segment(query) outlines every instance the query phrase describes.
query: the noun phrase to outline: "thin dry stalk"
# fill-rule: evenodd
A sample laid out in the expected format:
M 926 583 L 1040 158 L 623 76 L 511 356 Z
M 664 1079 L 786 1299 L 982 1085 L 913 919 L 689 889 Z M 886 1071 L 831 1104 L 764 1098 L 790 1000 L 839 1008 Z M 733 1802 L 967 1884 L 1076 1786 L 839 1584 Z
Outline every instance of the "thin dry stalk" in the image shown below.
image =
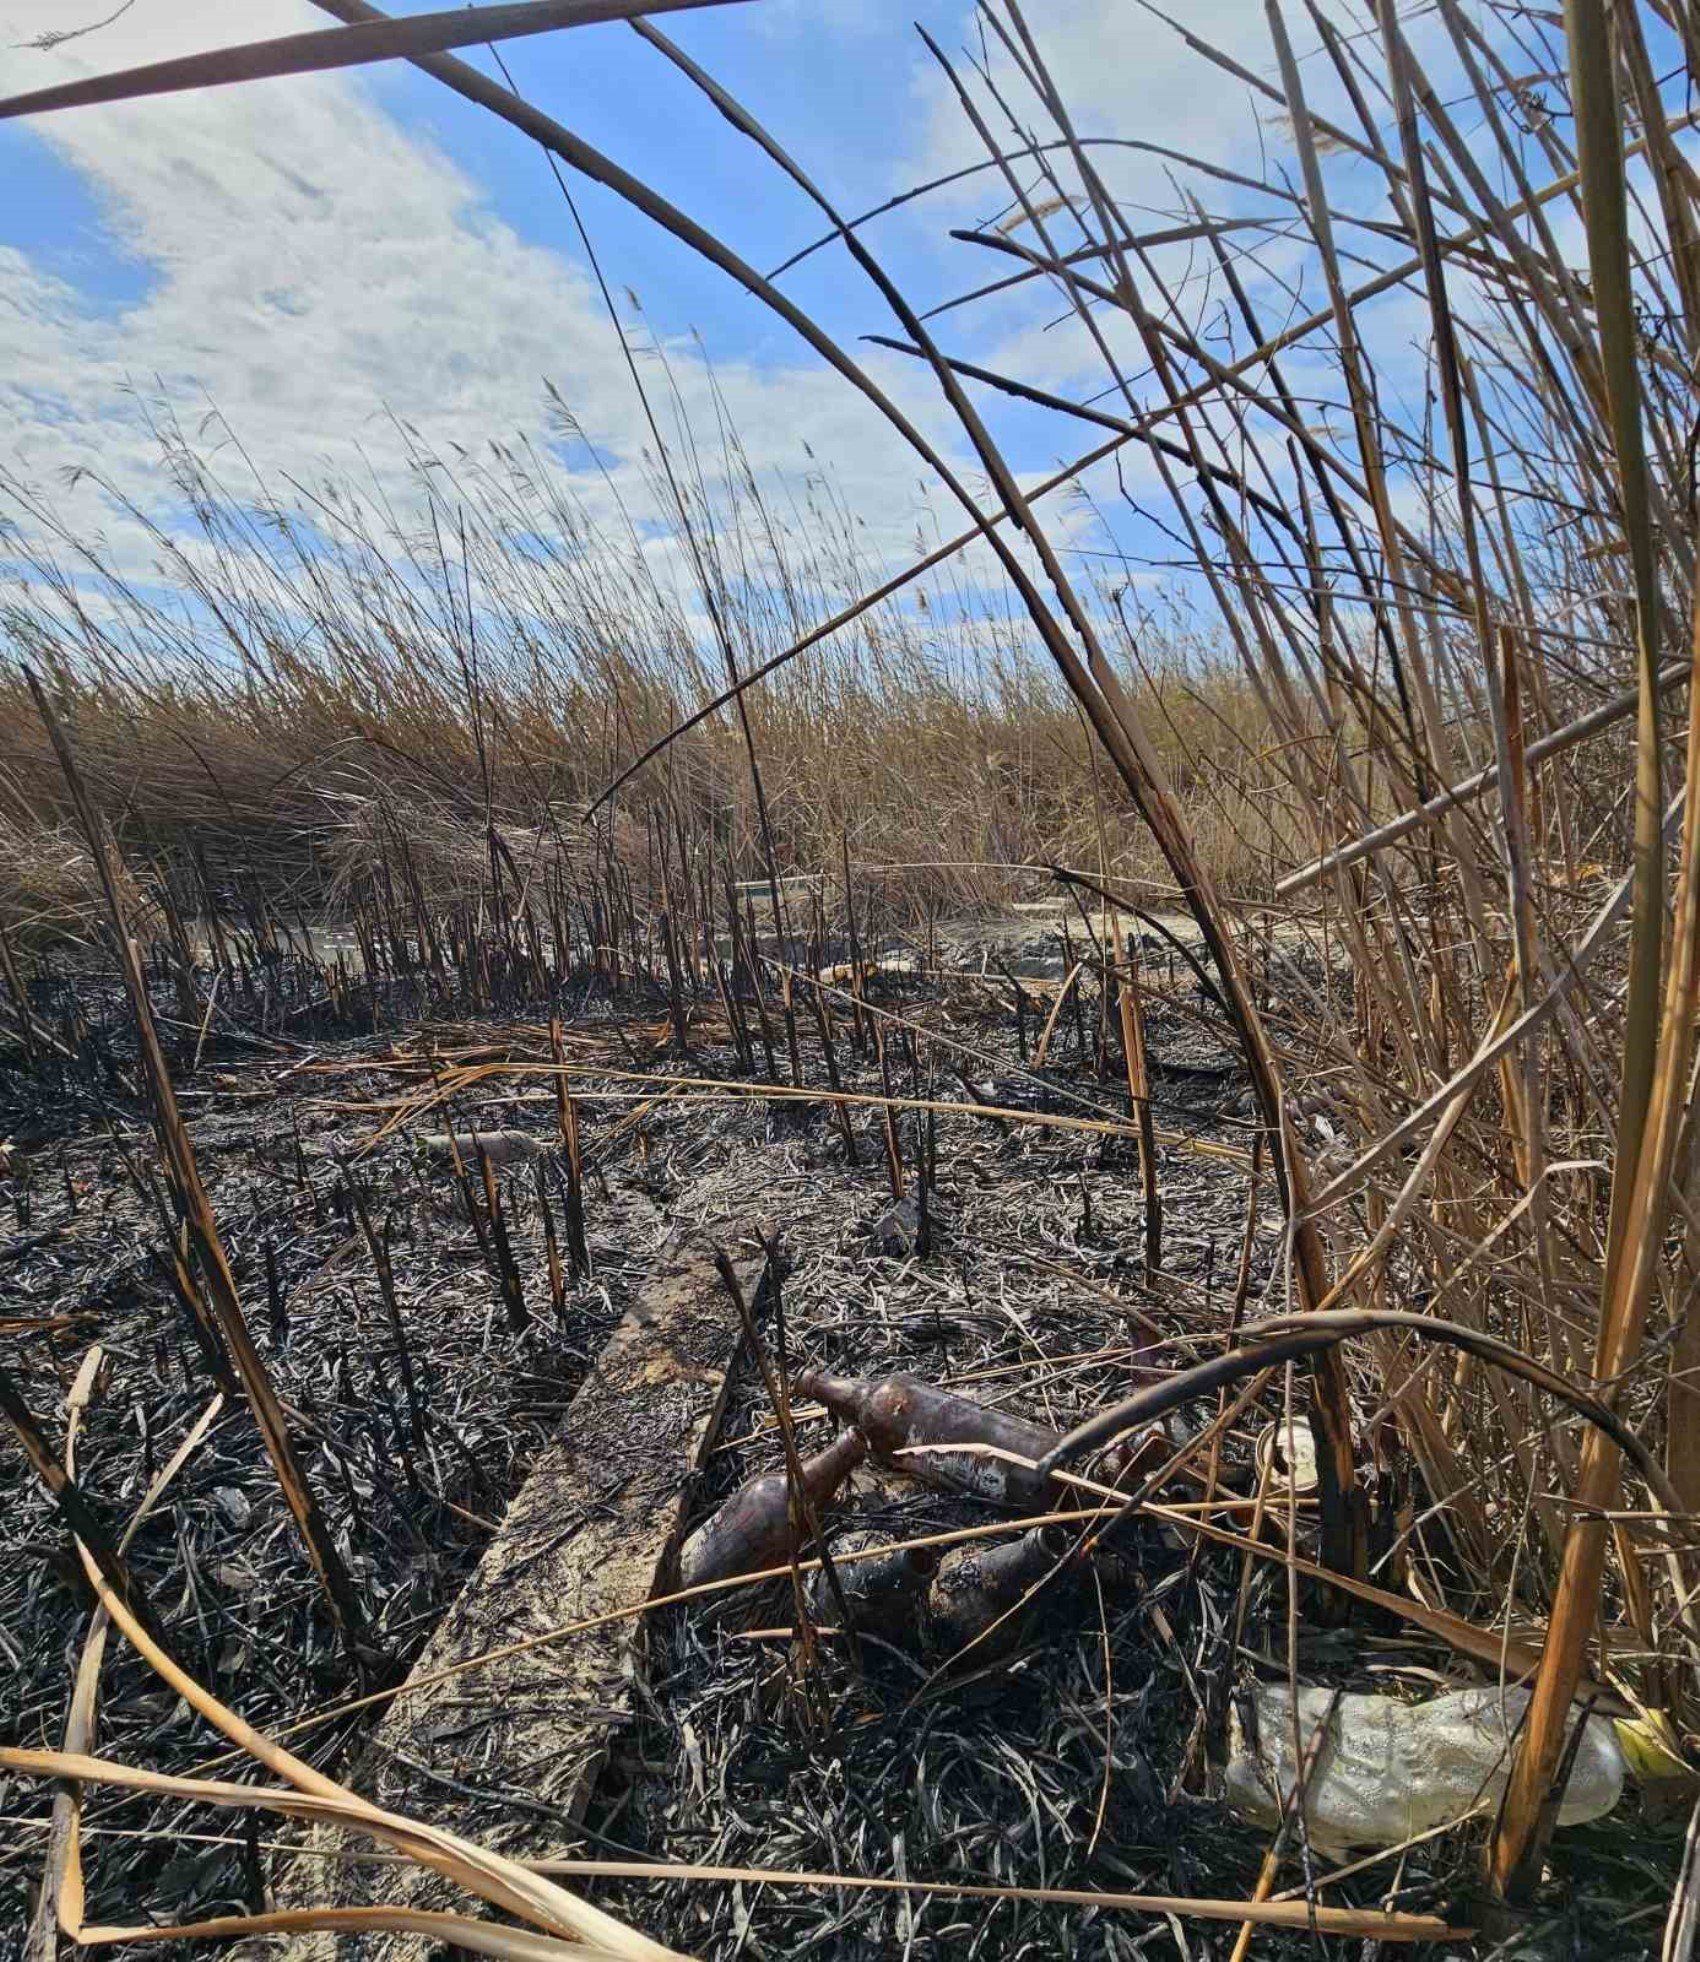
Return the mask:
M 196 1164 L 196 1158 L 159 1040 L 137 946 L 129 932 L 110 862 L 104 826 L 85 789 L 71 744 L 32 672 L 26 678 L 57 755 L 103 885 L 139 1041 L 158 1142 L 177 1207 L 196 1252 L 212 1320 L 236 1371 L 282 1490 L 338 1627 L 351 1641 L 361 1626 L 362 1615 L 344 1564 L 299 1463 L 275 1389 L 248 1328 L 219 1230 Z

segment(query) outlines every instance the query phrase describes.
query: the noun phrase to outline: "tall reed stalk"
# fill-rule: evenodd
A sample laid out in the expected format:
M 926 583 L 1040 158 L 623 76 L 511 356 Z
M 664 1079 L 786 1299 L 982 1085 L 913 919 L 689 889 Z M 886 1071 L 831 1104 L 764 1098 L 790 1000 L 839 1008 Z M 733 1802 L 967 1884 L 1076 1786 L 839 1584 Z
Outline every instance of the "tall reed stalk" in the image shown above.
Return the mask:
M 374 894 L 434 967 L 455 958 L 454 904 L 489 906 L 516 972 L 536 885 L 591 917 L 597 962 L 615 976 L 641 918 L 752 879 L 846 864 L 898 866 L 920 903 L 1008 900 L 1030 866 L 1080 863 L 1115 902 L 1186 910 L 1207 1013 L 1243 1056 L 1282 1210 L 1291 1306 L 1351 1312 L 1351 1337 L 1305 1344 L 1323 1484 L 1323 1564 L 1368 1599 L 1361 1419 L 1418 1467 L 1429 1503 L 1415 1526 L 1384 1525 L 1428 1575 L 1428 1615 L 1541 1626 L 1535 1693 L 1490 1861 L 1496 1887 L 1522 1897 L 1538 1879 L 1573 1704 L 1591 1678 L 1694 1721 L 1693 1555 L 1667 1544 L 1671 1491 L 1700 1492 L 1692 1426 L 1700 1172 L 1692 1032 L 1700 988 L 1700 746 L 1693 731 L 1694 361 L 1700 350 L 1700 182 L 1688 152 L 1700 43 L 1686 10 L 1630 0 L 1373 10 L 1373 21 L 1266 0 L 1255 59 L 1178 28 L 1201 88 L 1243 91 L 1265 149 L 1216 160 L 1090 126 L 1020 0 L 980 0 L 971 56 L 927 44 L 981 163 L 925 187 L 987 275 L 923 310 L 874 248 L 876 211 L 851 215 L 703 65 L 647 24 L 634 27 L 745 140 L 749 165 L 813 204 L 829 252 L 950 413 L 951 445 L 926 434 L 844 342 L 745 255 L 537 105 L 433 43 L 417 66 L 620 198 L 759 301 L 908 444 L 963 528 L 902 567 L 870 563 L 824 482 L 804 523 L 780 518 L 735 455 L 723 485 L 669 457 L 656 486 L 686 570 L 669 585 L 633 533 L 602 532 L 542 459 L 462 466 L 438 479 L 464 520 L 430 565 L 354 498 L 320 536 L 276 500 L 263 533 L 162 425 L 208 531 L 194 552 L 154 534 L 198 631 L 69 539 L 40 547 L 10 634 L 49 679 L 96 779 L 139 740 L 149 756 L 129 819 L 193 855 L 217 821 L 278 849 L 277 879 Z M 18 864 L 11 940 L 76 913 L 85 876 L 41 744 L 14 732 L 0 751 L 0 844 Z M 991 299 L 1070 350 L 1051 375 L 961 357 L 954 340 Z M 1038 485 L 1012 464 L 995 410 L 1011 396 L 1092 440 Z M 753 1065 L 746 991 L 772 1079 L 779 1076 L 753 921 L 733 900 L 728 1018 Z M 1126 599 L 1160 559 L 1199 629 L 1161 634 Z M 1110 577 L 1083 576 L 1052 499 L 1080 485 Z M 365 0 L 319 0 L 353 32 L 387 31 Z M 10 501 L 44 540 L 53 514 L 15 483 Z M 676 1021 L 685 970 L 668 940 Z

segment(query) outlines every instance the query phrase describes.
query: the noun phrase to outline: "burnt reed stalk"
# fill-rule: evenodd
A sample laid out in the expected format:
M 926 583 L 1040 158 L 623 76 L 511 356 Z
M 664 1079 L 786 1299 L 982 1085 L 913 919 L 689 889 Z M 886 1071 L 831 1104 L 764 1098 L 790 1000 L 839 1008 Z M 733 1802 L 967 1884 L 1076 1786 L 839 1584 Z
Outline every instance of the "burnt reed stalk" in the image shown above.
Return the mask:
M 479 1009 L 538 985 L 540 958 L 505 840 L 524 833 L 568 926 L 549 926 L 557 971 L 581 922 L 587 985 L 678 1009 L 697 976 L 687 866 L 725 888 L 727 975 L 704 942 L 745 1079 L 799 1077 L 793 994 L 775 1031 L 756 920 L 734 881 L 757 870 L 786 968 L 799 965 L 782 879 L 841 867 L 854 1047 L 866 1058 L 868 961 L 888 922 L 923 923 L 930 966 L 939 909 L 1029 896 L 1020 866 L 1054 865 L 1154 931 L 1190 916 L 1178 953 L 1122 987 L 1113 925 L 1068 998 L 1079 1059 L 1109 1081 L 1119 1033 L 1136 1120 L 1150 1109 L 1151 1056 L 1177 1020 L 1238 1047 L 1250 1086 L 1253 1183 L 1225 1345 L 1246 1313 L 1263 1210 L 1283 1215 L 1295 1299 L 1330 1314 L 1427 1299 L 1475 1344 L 1464 1367 L 1410 1371 L 1404 1324 L 1373 1318 L 1337 1344 L 1265 1352 L 1309 1364 L 1322 1484 L 1323 1560 L 1361 1600 L 1370 1536 L 1355 1421 L 1373 1410 L 1445 1505 L 1409 1531 L 1455 1601 L 1426 1625 L 1493 1668 L 1467 1631 L 1552 1616 L 1532 1718 L 1493 1858 L 1497 1884 L 1524 1893 L 1539 1871 L 1583 1654 L 1595 1628 L 1651 1708 L 1693 1659 L 1694 1555 L 1661 1536 L 1700 1491 L 1692 1322 L 1700 1174 L 1686 1054 L 1693 1017 L 1692 843 L 1660 754 L 1693 728 L 1692 352 L 1700 346 L 1699 201 L 1687 162 L 1693 42 L 1639 5 L 1435 9 L 1416 38 L 1388 0 L 1365 33 L 1266 0 L 1264 60 L 1248 63 L 1183 27 L 1200 87 L 1243 91 L 1275 151 L 1266 173 L 1169 156 L 1174 209 L 1155 222 L 1108 177 L 1121 139 L 1088 136 L 1019 0 L 983 0 L 972 67 L 932 50 L 1000 213 L 956 242 L 986 260 L 986 284 L 949 297 L 971 316 L 990 297 L 1039 331 L 1061 312 L 1097 369 L 1071 393 L 950 358 L 854 221 L 700 64 L 650 28 L 644 39 L 819 216 L 823 240 L 868 283 L 916 376 L 936 387 L 986 488 L 976 495 L 853 354 L 721 240 L 513 91 L 438 51 L 419 65 L 733 277 L 878 412 L 961 509 L 961 531 L 893 569 L 816 540 L 791 550 L 756 492 L 721 490 L 675 445 L 662 500 L 713 516 L 692 533 L 719 615 L 706 639 L 579 511 L 550 505 L 538 457 L 475 483 L 444 458 L 433 513 L 453 542 L 427 602 L 400 573 L 406 543 L 356 500 L 311 578 L 275 543 L 252 558 L 207 487 L 205 531 L 169 567 L 255 650 L 251 694 L 231 700 L 222 648 L 183 648 L 178 619 L 91 552 L 89 576 L 124 627 L 122 662 L 82 627 L 79 598 L 37 565 L 29 631 L 74 681 L 91 780 L 131 786 L 152 856 L 193 855 L 236 816 L 254 861 L 222 906 L 234 994 L 256 1004 L 287 951 L 283 838 L 313 834 L 342 894 L 376 882 L 395 970 L 430 969 L 435 997 Z M 1135 462 L 1208 634 L 1141 615 L 1131 547 L 1108 594 L 1074 577 L 1075 518 L 1096 511 L 1094 467 Z M 79 873 L 49 852 L 62 798 L 51 743 L 4 759 L 36 824 L 0 839 L 43 917 L 76 934 L 106 909 L 99 846 Z M 36 1072 L 72 1068 L 91 1039 L 74 996 L 34 1006 L 22 908 L 0 923 L 8 1022 Z M 1040 484 L 1014 473 L 967 384 L 1089 430 Z M 1541 1401 L 1594 1380 L 1634 1384 L 1636 1449 L 1597 1420 L 1579 1463 Z M 560 770 L 582 813 L 564 844 L 528 783 Z M 1159 1271 L 1160 1198 L 1141 1120 L 1147 1269 Z M 476 689 L 462 665 L 472 585 L 490 596 Z M 575 547 L 520 565 L 501 546 L 511 530 Z M 1386 338 L 1384 298 L 1424 309 L 1425 332 Z M 161 914 L 165 991 L 183 984 L 182 934 Z M 218 779 L 215 797 L 180 757 L 185 718 Z M 297 661 L 266 630 L 280 611 L 310 630 Z M 552 622 L 553 662 L 528 659 L 536 618 Z M 1320 305 L 1294 311 L 1294 262 Z M 886 1105 L 888 1178 L 902 1178 Z M 962 570 L 970 546 L 999 584 Z
M 182 1285 L 204 1304 L 236 1374 L 336 1625 L 350 1645 L 358 1639 L 364 1618 L 345 1565 L 296 1454 L 284 1412 L 250 1331 L 159 1039 L 136 942 L 131 934 L 104 823 L 87 792 L 71 742 L 35 675 L 26 671 L 26 680 L 57 757 L 87 845 L 97 867 L 138 1039 L 156 1138 L 177 1217 L 183 1222 L 184 1247 L 195 1255 L 195 1273 L 182 1261 Z

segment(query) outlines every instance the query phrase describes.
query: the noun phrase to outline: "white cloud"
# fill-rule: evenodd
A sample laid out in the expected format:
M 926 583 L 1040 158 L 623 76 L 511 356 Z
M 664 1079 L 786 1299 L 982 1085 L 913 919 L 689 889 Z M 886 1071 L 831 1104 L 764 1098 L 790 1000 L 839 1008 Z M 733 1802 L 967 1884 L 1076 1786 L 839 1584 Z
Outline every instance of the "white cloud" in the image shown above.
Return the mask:
M 380 108 L 362 81 L 349 75 L 297 78 L 41 118 L 34 130 L 97 197 L 111 232 L 146 276 L 141 299 L 97 302 L 0 240 L 0 462 L 59 497 L 80 527 L 105 527 L 145 567 L 151 548 L 116 522 L 92 485 L 63 490 L 69 472 L 96 471 L 146 509 L 172 501 L 140 401 L 160 388 L 191 432 L 209 404 L 269 479 L 350 476 L 407 505 L 409 428 L 428 450 L 479 452 L 489 440 L 546 430 L 544 378 L 553 379 L 594 443 L 615 457 L 614 488 L 636 514 L 654 511 L 641 454 L 648 441 L 618 347 L 592 283 L 570 259 L 520 237 L 455 160 Z M 1254 172 L 1290 147 L 1270 108 L 1130 0 L 1057 0 L 1031 18 L 1081 132 L 1149 138 Z M 918 462 L 847 385 L 808 362 L 721 361 L 712 385 L 682 339 L 669 348 L 688 415 L 713 468 L 720 400 L 756 471 L 798 479 L 819 460 L 866 529 L 857 534 L 867 567 L 905 554 L 919 523 Z M 306 0 L 249 0 L 238 16 L 218 0 L 140 0 L 99 33 L 44 53 L 25 44 L 65 27 L 66 0 L 0 0 L 0 89 L 7 92 L 211 45 L 324 24 Z M 992 328 L 990 364 L 1063 391 L 1103 388 L 1108 378 L 1077 323 L 1045 331 L 1058 299 L 1035 282 L 1004 303 L 951 318 L 946 343 Z M 1274 71 L 1262 9 L 1252 0 L 1190 0 L 1185 26 L 1262 75 Z M 979 154 L 947 86 L 929 62 L 920 70 L 925 154 L 902 170 L 905 182 Z M 1113 189 L 1133 204 L 1172 202 L 1163 164 L 1122 151 L 1099 151 Z M 921 365 L 857 352 L 931 430 L 943 423 Z M 925 215 L 942 232 L 950 210 L 995 213 L 1002 196 L 983 175 Z M 1280 317 L 1279 274 L 1303 261 L 1301 246 L 1265 247 L 1260 298 Z M 1119 360 L 1143 393 L 1140 352 L 1126 323 L 1108 320 Z M 571 478 L 595 511 L 610 512 L 614 498 L 592 469 Z M 1060 497 L 1048 508 L 1069 543 L 1084 537 L 1086 519 Z M 666 578 L 681 570 L 672 545 L 651 538 L 644 550 Z M 1134 489 L 1153 488 L 1151 460 L 1138 450 L 1123 460 Z M 1087 426 L 1057 424 L 1056 453 L 1094 441 Z M 1306 60 L 1317 106 L 1334 110 L 1319 62 Z M 1162 260 L 1178 279 L 1195 259 L 1183 245 Z M 866 0 L 838 9 L 869 33 Z M 645 284 L 643 265 L 613 265 L 612 274 Z M 954 507 L 938 499 L 940 529 L 957 530 Z M 982 277 L 1013 269 L 986 254 Z M 681 250 L 655 234 L 657 254 Z
M 1290 286 L 1315 259 L 1303 216 L 1291 131 L 1281 107 L 1242 75 L 1278 87 L 1278 68 L 1264 9 L 1253 0 L 1190 0 L 1174 26 L 1137 0 L 1055 0 L 1028 17 L 1046 70 L 1130 233 L 1148 236 L 1194 220 L 1189 195 L 1212 217 L 1257 222 L 1258 229 L 1227 232 L 1221 243 L 1269 324 L 1278 326 L 1295 304 Z M 949 316 L 946 340 L 976 342 L 989 366 L 1065 394 L 1114 393 L 1104 407 L 1123 408 L 1104 357 L 1053 280 L 1036 279 Z M 1161 314 L 1171 302 L 1223 354 L 1225 315 L 1238 321 L 1209 246 L 1194 237 L 1149 247 L 1134 275 L 1147 304 Z M 987 65 L 990 87 L 964 57 L 954 65 L 995 140 L 1012 150 L 1032 141 L 1055 145 L 1060 127 L 993 36 L 969 33 L 966 23 L 957 39 Z M 917 180 L 982 161 L 986 154 L 950 82 L 931 64 L 917 75 L 922 153 L 908 166 Z M 1044 243 L 1014 204 L 1003 172 L 983 169 L 938 196 L 958 225 L 965 214 L 1037 250 Z M 1289 8 L 1289 24 L 1312 112 L 1351 124 L 1353 118 L 1307 19 Z M 1148 380 L 1148 359 L 1130 320 L 1114 308 L 1099 307 L 1094 319 L 1137 398 L 1161 399 Z M 1044 219 L 1051 247 L 1066 251 L 1080 242 L 1083 231 L 1057 203 L 1039 162 L 1022 158 L 1013 171 Z M 1332 193 L 1350 207 L 1358 178 L 1384 203 L 1380 175 L 1346 156 L 1328 161 Z M 987 250 L 956 264 L 964 288 L 1020 272 L 1016 259 Z M 1068 195 L 1079 195 L 1078 175 L 1066 154 L 1052 147 L 1046 165 Z M 1347 231 L 1348 248 L 1361 247 L 1362 235 Z
M 1132 232 L 1160 230 L 1191 190 L 1212 216 L 1261 221 L 1222 240 L 1266 334 L 1327 306 L 1327 293 L 1301 201 L 1303 181 L 1287 116 L 1256 82 L 1279 88 L 1279 67 L 1264 8 L 1254 0 L 1189 0 L 1170 25 L 1138 0 L 1054 0 L 1027 17 L 1077 136 L 1141 140 L 1272 187 L 1275 195 L 1151 153 L 1105 145 L 1091 154 Z M 1156 410 L 1168 399 L 1127 314 L 1106 303 L 1092 314 L 1113 366 L 1054 281 L 1037 279 L 947 316 L 940 335 L 991 369 L 1118 414 L 1128 413 L 1116 376 L 1125 377 L 1134 405 Z M 1144 301 L 1160 317 L 1171 302 L 1215 359 L 1237 358 L 1254 343 L 1207 247 L 1193 239 L 1155 248 L 1133 270 Z M 1404 420 L 1420 453 L 1431 317 L 1421 291 L 1398 287 L 1357 309 L 1357 325 L 1389 417 Z M 1390 219 L 1385 175 L 1343 144 L 1322 142 L 1322 166 L 1349 285 L 1405 255 L 1402 244 L 1355 221 Z M 992 34 L 971 31 L 966 16 L 956 39 L 987 60 L 990 87 L 964 58 L 956 69 L 1000 144 L 1054 140 L 1059 126 Z M 1355 468 L 1358 450 L 1330 325 L 1282 355 L 1284 380 L 1298 392 L 1300 418 Z M 1193 423 L 1215 427 L 1229 465 L 1262 463 L 1249 482 L 1281 501 L 1292 478 L 1286 425 L 1229 394 L 1223 400 L 1246 421 L 1206 410 Z M 985 157 L 951 84 L 934 66 L 917 77 L 922 148 L 907 168 L 918 181 Z M 1285 8 L 1311 114 L 1355 133 L 1359 118 L 1302 8 Z M 982 172 L 939 195 L 936 204 L 1037 247 L 999 172 Z M 1458 63 L 1443 33 L 1417 8 L 1405 27 L 1442 100 L 1456 94 Z M 1168 504 L 1149 453 L 1133 449 L 1119 460 L 1125 486 L 1160 514 Z M 1341 5 L 1327 9 L 1340 32 L 1360 40 L 1372 75 L 1381 58 L 1369 10 Z M 989 251 L 962 263 L 964 289 L 1016 270 L 1013 259 Z M 1067 251 L 1082 235 L 1065 210 L 1045 213 L 1053 246 Z M 1037 165 L 1024 159 L 1015 173 L 1036 203 L 1050 202 Z M 1427 516 L 1411 482 L 1396 469 L 1394 489 L 1413 521 Z M 1131 525 L 1126 532 L 1165 560 L 1176 548 Z M 1078 185 L 1071 163 L 1053 154 L 1052 166 L 1068 192 Z M 1454 307 L 1470 303 L 1468 275 L 1453 270 Z M 1201 379 L 1202 365 L 1179 359 L 1183 383 Z M 1197 44 L 1207 44 L 1245 73 L 1236 77 Z M 1267 376 L 1254 367 L 1248 386 L 1266 390 Z M 1374 112 L 1385 115 L 1386 103 L 1365 85 Z
M 98 198 L 111 234 L 147 276 L 143 297 L 116 305 L 86 296 L 19 251 L 0 245 L 0 456 L 15 473 L 49 491 L 79 525 L 114 521 L 92 486 L 66 490 L 70 473 L 93 470 L 147 509 L 169 501 L 138 396 L 164 395 L 190 431 L 212 405 L 265 476 L 356 475 L 406 498 L 405 425 L 438 452 L 546 429 L 544 381 L 552 378 L 594 442 L 617 457 L 616 484 L 640 513 L 644 507 L 641 415 L 598 294 L 578 265 L 517 235 L 452 159 L 379 108 L 359 79 L 346 75 L 293 78 L 41 117 L 33 129 Z M 799 357 L 796 366 L 722 362 L 713 379 L 756 471 L 806 469 L 805 444 L 834 468 L 844 495 L 898 550 L 912 525 L 917 464 L 845 384 Z M 219 0 L 142 0 L 96 34 L 44 51 L 27 44 L 66 26 L 65 0 L 0 0 L 0 89 L 7 93 L 232 41 L 231 10 Z M 240 10 L 240 39 L 326 24 L 303 0 L 254 0 Z M 687 411 L 701 436 L 715 429 L 710 382 L 683 342 L 671 349 Z M 893 358 L 885 372 L 913 406 L 921 398 L 919 380 Z M 595 472 L 584 472 L 585 495 L 609 503 Z
M 1173 150 L 1221 163 L 1257 154 L 1259 120 L 1273 107 L 1185 42 L 1179 32 L 1132 0 L 1054 0 L 1028 17 L 1042 56 L 1080 136 L 1112 135 L 1160 143 Z M 1265 79 L 1273 79 L 1275 60 L 1262 10 L 1254 0 L 1189 0 L 1176 9 L 1189 33 Z M 985 155 L 946 79 L 931 62 L 917 74 L 917 88 L 926 112 L 918 177 L 978 163 Z M 1119 196 L 1170 203 L 1161 159 L 1102 150 L 1094 158 Z M 984 45 L 1004 98 L 1019 119 L 1047 124 L 1000 47 L 988 37 Z M 978 99 L 995 139 L 1012 141 L 1008 118 L 986 99 L 956 46 L 943 49 Z M 977 203 L 1002 201 L 989 172 L 970 182 Z M 959 42 L 979 55 L 983 44 L 966 22 Z

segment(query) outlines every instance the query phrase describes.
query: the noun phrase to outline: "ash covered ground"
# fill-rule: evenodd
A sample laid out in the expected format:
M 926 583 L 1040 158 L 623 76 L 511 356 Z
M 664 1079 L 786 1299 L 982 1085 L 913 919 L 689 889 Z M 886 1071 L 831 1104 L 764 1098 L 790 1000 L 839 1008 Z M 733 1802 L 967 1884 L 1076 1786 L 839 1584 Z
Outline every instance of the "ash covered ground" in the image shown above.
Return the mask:
M 751 1059 L 712 1000 L 691 1010 L 685 1055 L 657 1002 L 585 999 L 567 1025 L 592 1272 L 551 1289 L 547 1225 L 560 1243 L 564 1201 L 554 1089 L 504 1067 L 550 1054 L 536 1011 L 347 1033 L 292 1025 L 179 1034 L 177 1070 L 187 1124 L 248 1316 L 366 1618 L 358 1645 L 338 1639 L 247 1410 L 231 1397 L 130 1547 L 130 1567 L 183 1665 L 253 1723 L 336 1775 L 370 1729 L 371 1707 L 326 1723 L 322 1712 L 402 1679 L 666 1241 L 704 1193 L 749 1181 L 783 1249 L 782 1322 L 764 1333 L 784 1361 L 872 1377 L 903 1369 L 1062 1430 L 1146 1376 L 1219 1347 L 1240 1279 L 1252 1132 L 1242 1078 L 1188 971 L 1154 948 L 1147 1026 L 1164 1216 L 1161 1271 L 1145 1274 L 1142 1187 L 1115 1022 L 1083 983 L 1058 1005 L 1062 952 L 1044 928 L 870 981 L 860 1016 L 842 988 L 822 993 L 846 1091 L 1006 1110 L 1004 1118 L 880 1108 L 728 1094 L 671 1079 L 748 1079 Z M 1004 1652 L 965 1660 L 827 1639 L 798 1650 L 790 1591 L 776 1586 L 653 1614 L 634 1720 L 620 1731 L 587 1817 L 542 1835 L 560 1852 L 1046 1889 L 1248 1897 L 1267 1841 L 1210 1796 L 1236 1689 L 1288 1666 L 1282 1571 L 1139 1526 L 1110 1586 L 1080 1583 L 1045 1593 Z M 82 1062 L 0 1072 L 13 1218 L 0 1255 L 6 1364 L 50 1438 L 62 1438 L 66 1397 L 91 1342 L 108 1360 L 78 1444 L 78 1476 L 113 1537 L 215 1392 L 174 1272 L 151 1131 L 128 1087 L 119 1008 L 86 979 Z M 660 1939 L 702 1956 L 1227 1956 L 1235 1928 L 1045 1900 L 607 1878 L 594 1895 Z M 261 1909 L 287 1850 L 276 1820 L 92 1790 L 85 1819 L 90 1921 L 165 1923 Z M 0 1735 L 26 1745 L 57 1745 L 91 1605 L 61 1519 L 7 1438 L 0 1599 Z M 1579 1954 L 1636 1954 L 1656 1942 L 1671 1856 L 1654 1831 L 1632 1840 L 1608 1827 L 1566 1837 L 1549 1933 Z M 257 1776 L 119 1641 L 100 1681 L 99 1750 L 165 1771 Z M 1298 1660 L 1307 1674 L 1420 1688 L 1451 1666 L 1437 1648 L 1381 1627 L 1306 1627 Z M 504 1284 L 485 1192 L 417 1149 L 445 1083 L 455 1124 L 532 1133 L 539 1153 L 493 1177 L 521 1301 Z M 1318 1898 L 1442 1913 L 1469 1881 L 1472 1847 L 1456 1835 L 1366 1869 Z M 21 1953 L 52 1793 L 19 1778 L 0 1786 L 0 1952 Z M 832 1534 L 936 1533 L 987 1515 L 901 1478 L 858 1472 Z M 779 1457 L 777 1430 L 758 1376 L 745 1360 L 692 1518 Z M 1253 1213 L 1243 1310 L 1285 1305 L 1268 1181 Z M 1280 1412 L 1274 1392 L 1225 1438 L 1221 1477 L 1251 1490 L 1251 1438 Z M 827 1082 L 819 1021 L 797 1009 L 797 1055 L 808 1086 Z M 1308 1936 L 1262 1930 L 1257 1953 L 1316 1952 Z M 791 1072 L 778 1001 L 768 1003 L 778 1081 Z M 1018 1121 L 1023 1111 L 1105 1124 L 1100 1131 Z M 906 1196 L 894 1210 L 888 1160 L 895 1144 Z M 800 1406 L 805 1446 L 830 1434 Z

